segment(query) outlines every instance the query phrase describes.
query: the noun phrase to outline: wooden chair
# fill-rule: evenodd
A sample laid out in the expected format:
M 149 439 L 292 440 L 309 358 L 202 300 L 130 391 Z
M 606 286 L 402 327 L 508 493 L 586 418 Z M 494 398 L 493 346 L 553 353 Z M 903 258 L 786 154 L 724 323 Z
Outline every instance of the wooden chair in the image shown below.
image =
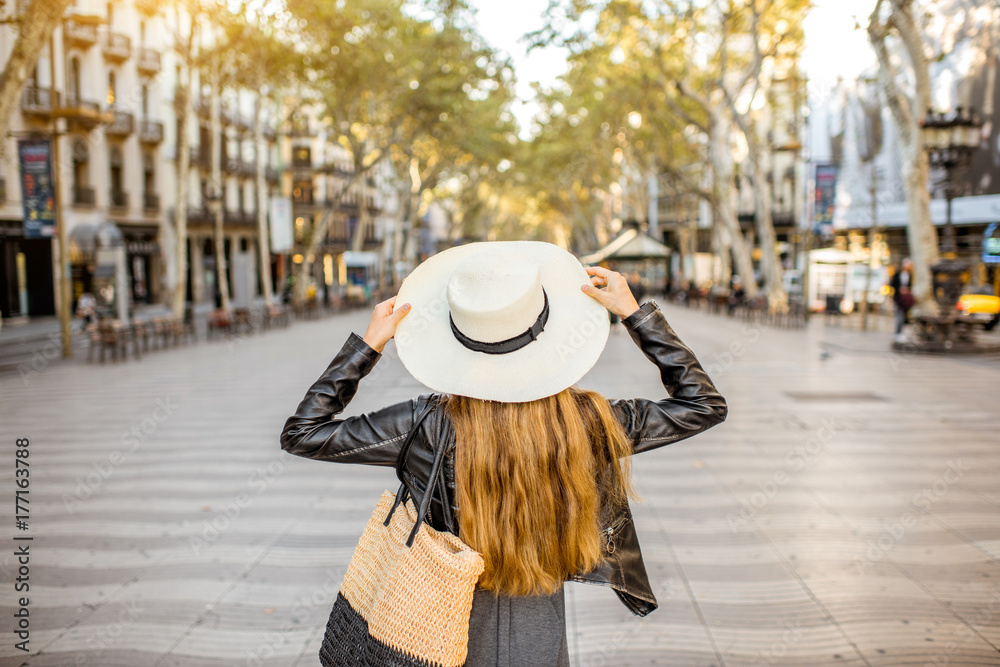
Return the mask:
M 242 334 L 253 334 L 253 324 L 251 318 L 251 314 L 249 308 L 236 308 L 233 312 L 231 325 L 232 333 L 237 335 Z
M 97 344 L 100 349 L 100 353 L 99 362 L 104 363 L 105 353 L 109 349 L 114 362 L 119 360 L 119 354 L 124 358 L 126 354 L 125 343 L 126 339 L 120 323 L 116 320 L 106 319 L 102 319 L 97 324 Z
M 225 334 L 230 332 L 232 325 L 232 319 L 229 313 L 222 309 L 217 309 L 209 315 L 208 322 L 208 338 L 211 339 L 217 333 Z

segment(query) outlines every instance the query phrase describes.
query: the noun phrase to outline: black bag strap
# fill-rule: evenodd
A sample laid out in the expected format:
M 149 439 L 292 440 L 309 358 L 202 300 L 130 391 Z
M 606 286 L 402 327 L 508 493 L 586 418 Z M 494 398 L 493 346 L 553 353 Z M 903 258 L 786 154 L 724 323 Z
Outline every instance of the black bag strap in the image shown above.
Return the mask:
M 433 409 L 434 405 L 428 405 L 424 412 L 420 414 L 414 422 L 398 454 L 396 467 L 397 475 L 401 483 L 394 502 L 383 523 L 385 527 L 389 525 L 392 517 L 398 506 L 414 495 L 405 477 L 405 471 L 407 458 L 413 439 L 417 432 L 420 425 Z M 426 510 L 424 499 L 421 499 L 421 511 L 406 546 L 411 546 Z M 438 466 L 438 454 L 436 451 L 431 480 L 436 473 Z M 431 488 L 430 482 L 425 493 L 425 498 L 430 496 Z

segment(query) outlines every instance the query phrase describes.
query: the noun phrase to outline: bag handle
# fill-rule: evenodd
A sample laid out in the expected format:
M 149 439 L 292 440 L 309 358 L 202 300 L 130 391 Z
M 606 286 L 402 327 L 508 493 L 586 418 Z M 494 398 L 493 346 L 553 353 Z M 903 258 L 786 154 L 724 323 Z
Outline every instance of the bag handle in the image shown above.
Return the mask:
M 434 407 L 429 405 L 425 410 L 414 422 L 398 454 L 396 467 L 397 475 L 401 483 L 394 502 L 385 519 L 383 525 L 388 526 L 395 511 L 399 505 L 405 502 L 408 497 L 412 496 L 409 486 L 404 477 L 404 470 L 408 453 L 415 435 L 419 426 L 432 410 Z
M 428 480 L 427 486 L 420 503 L 417 520 L 406 542 L 406 547 L 411 547 L 419 529 L 429 512 L 431 499 L 441 471 L 445 452 L 445 447 L 442 445 L 437 449 L 431 471 Z M 442 505 L 448 505 L 447 496 L 445 495 L 442 500 Z

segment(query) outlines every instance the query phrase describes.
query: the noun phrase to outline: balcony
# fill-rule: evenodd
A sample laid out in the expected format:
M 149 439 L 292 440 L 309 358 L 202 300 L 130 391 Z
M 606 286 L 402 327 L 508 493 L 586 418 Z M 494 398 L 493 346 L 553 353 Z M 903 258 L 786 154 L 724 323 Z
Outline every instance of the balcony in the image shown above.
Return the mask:
M 242 160 L 235 158 L 222 159 L 222 168 L 225 173 L 237 175 L 243 177 L 253 177 L 256 173 L 256 162 Z
M 74 186 L 72 194 L 72 204 L 78 206 L 94 206 L 95 202 L 95 191 L 93 187 L 83 186 Z
M 145 47 L 138 48 L 137 67 L 139 72 L 150 75 L 154 75 L 160 72 L 161 68 L 161 56 L 159 52 Z
M 109 194 L 109 202 L 111 208 L 122 209 L 128 208 L 128 196 L 127 192 L 112 189 Z
M 150 193 L 146 192 L 143 197 L 143 207 L 146 212 L 154 212 L 160 210 L 160 199 L 158 194 Z
M 65 103 L 56 110 L 57 115 L 65 118 L 72 124 L 84 129 L 91 129 L 101 123 L 109 123 L 113 121 L 113 115 L 109 113 L 102 113 L 97 102 L 79 99 L 75 96 L 67 96 Z
M 126 60 L 131 57 L 131 41 L 128 36 L 120 33 L 108 31 L 103 50 L 106 59 L 117 62 L 121 62 Z
M 189 208 L 187 212 L 187 219 L 189 223 L 196 224 L 210 224 L 214 222 L 214 215 L 206 208 Z
M 87 48 L 96 44 L 98 40 L 97 24 L 103 22 L 102 17 L 92 17 L 78 14 L 74 14 L 66 19 L 64 23 L 63 30 L 64 38 L 67 43 L 76 47 Z M 93 18 L 98 18 L 97 22 L 93 22 Z
M 138 133 L 140 142 L 148 144 L 158 144 L 163 141 L 164 131 L 164 127 L 163 123 L 159 121 L 141 120 L 139 123 L 139 129 Z
M 136 9 L 141 13 L 147 16 L 155 16 L 159 14 L 160 3 L 156 0 L 135 0 Z
M 106 135 L 120 137 L 126 137 L 131 135 L 134 131 L 134 118 L 132 113 L 115 110 L 113 112 L 113 119 L 111 123 L 105 126 L 104 130 Z
M 52 90 L 48 88 L 41 88 L 33 86 L 28 86 L 23 90 L 21 109 L 24 114 L 47 117 L 51 117 L 53 110 Z M 58 93 L 55 98 L 58 104 Z
M 257 217 L 256 212 L 249 211 L 231 210 L 226 209 L 224 213 L 223 223 L 228 225 L 249 226 L 256 225 L 257 221 Z

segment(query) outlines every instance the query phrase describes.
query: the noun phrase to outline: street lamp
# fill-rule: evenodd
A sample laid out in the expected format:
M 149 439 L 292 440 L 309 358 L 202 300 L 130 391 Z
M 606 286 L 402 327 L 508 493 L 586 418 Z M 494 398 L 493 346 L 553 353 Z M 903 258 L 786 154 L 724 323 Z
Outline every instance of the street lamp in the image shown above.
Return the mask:
M 964 282 L 962 277 L 968 270 L 967 263 L 957 260 L 957 244 L 952 219 L 952 201 L 957 194 L 956 182 L 958 177 L 970 163 L 972 156 L 979 146 L 982 122 L 970 108 L 966 113 L 960 105 L 951 113 L 935 113 L 929 109 L 926 116 L 921 122 L 921 141 L 931 166 L 943 168 L 945 173 L 942 183 L 946 204 L 946 221 L 941 261 L 932 266 L 934 294 L 944 316 L 950 320 L 955 315 L 955 305 L 962 293 Z

